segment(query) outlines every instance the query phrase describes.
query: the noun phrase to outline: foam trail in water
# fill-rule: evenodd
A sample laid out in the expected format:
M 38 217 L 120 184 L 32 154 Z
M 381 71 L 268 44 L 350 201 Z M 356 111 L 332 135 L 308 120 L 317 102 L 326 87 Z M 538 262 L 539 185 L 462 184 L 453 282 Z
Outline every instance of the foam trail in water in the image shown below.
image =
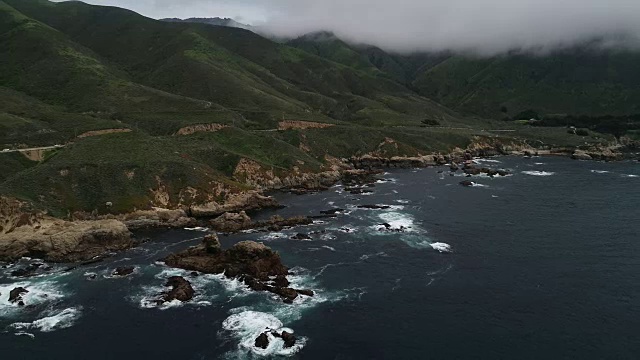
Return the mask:
M 449 244 L 438 242 L 434 243 L 431 243 L 430 245 L 433 249 L 438 251 L 441 253 L 448 253 L 452 252 L 451 246 Z
M 9 326 L 19 331 L 30 330 L 38 330 L 42 332 L 51 332 L 56 330 L 68 328 L 74 325 L 74 324 L 81 314 L 81 310 L 78 308 L 68 308 L 60 312 L 34 321 L 30 323 L 14 323 Z
M 186 227 L 188 228 L 184 228 L 184 230 L 190 231 L 207 232 L 209 231 L 209 228 L 203 227 L 196 227 L 190 228 Z
M 522 171 L 522 175 L 523 174 L 534 176 L 550 176 L 555 175 L 555 172 L 537 171 Z
M 591 170 L 591 173 L 601 174 L 605 174 L 609 173 L 609 171 L 601 170 Z

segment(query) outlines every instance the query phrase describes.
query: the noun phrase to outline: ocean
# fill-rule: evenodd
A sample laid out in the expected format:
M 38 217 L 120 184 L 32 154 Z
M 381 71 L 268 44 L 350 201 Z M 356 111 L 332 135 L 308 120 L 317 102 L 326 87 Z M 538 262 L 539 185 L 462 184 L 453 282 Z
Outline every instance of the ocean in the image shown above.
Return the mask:
M 0 275 L 0 354 L 6 359 L 252 359 L 275 358 L 308 359 L 636 359 L 640 353 L 640 164 L 636 162 L 607 163 L 574 161 L 564 158 L 532 158 L 502 157 L 478 160 L 482 165 L 510 169 L 510 177 L 473 177 L 474 187 L 459 186 L 462 176 L 450 176 L 446 168 L 395 170 L 385 173 L 371 194 L 353 195 L 340 186 L 311 195 L 274 194 L 287 208 L 260 212 L 255 217 L 313 215 L 334 208 L 345 209 L 334 219 L 320 219 L 314 224 L 277 233 L 247 233 L 220 237 L 224 248 L 242 240 L 259 240 L 278 251 L 295 275 L 289 277 L 295 287 L 315 290 L 317 296 L 299 298 L 289 306 L 272 294 L 251 292 L 238 282 L 212 275 L 194 276 L 185 271 L 168 268 L 158 260 L 168 254 L 198 243 L 205 233 L 197 230 L 150 231 L 140 234 L 153 240 L 100 263 L 65 273 L 63 265 L 53 265 L 53 272 L 35 278 L 15 279 L 9 273 L 21 264 L 6 264 Z M 193 283 L 197 294 L 192 302 L 157 306 L 152 300 L 171 275 L 182 275 Z M 282 342 L 273 341 L 265 351 L 252 346 L 256 337 L 266 329 L 291 329 L 299 340 L 294 348 L 284 348 Z M 24 301 L 37 307 L 23 310 L 8 302 L 8 292 L 19 285 L 29 289 Z M 134 274 L 123 279 L 109 276 L 117 266 L 136 265 Z M 297 233 L 310 234 L 311 240 L 290 240 Z M 386 205 L 386 209 L 360 209 L 357 205 Z M 24 265 L 36 260 L 22 259 Z

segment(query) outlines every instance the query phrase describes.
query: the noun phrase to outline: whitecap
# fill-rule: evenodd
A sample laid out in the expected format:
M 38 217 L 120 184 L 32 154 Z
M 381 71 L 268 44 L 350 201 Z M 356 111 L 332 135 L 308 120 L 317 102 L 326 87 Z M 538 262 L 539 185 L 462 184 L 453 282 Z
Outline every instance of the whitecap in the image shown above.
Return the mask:
M 367 254 L 363 255 L 359 258 L 362 262 L 363 261 L 367 260 L 373 257 L 384 257 L 388 255 L 384 252 L 377 252 L 379 253 L 371 254 Z
M 222 324 L 223 329 L 231 332 L 239 340 L 238 351 L 243 352 L 250 352 L 262 356 L 288 356 L 297 353 L 305 346 L 307 339 L 303 337 L 298 337 L 294 346 L 290 348 L 285 348 L 283 340 L 272 335 L 271 330 L 281 333 L 283 330 L 293 334 L 293 330 L 284 327 L 283 323 L 276 317 L 267 313 L 255 311 L 243 311 L 234 313 L 224 320 Z M 259 348 L 255 346 L 255 341 L 258 336 L 266 332 L 269 339 L 269 346 L 265 349 Z
M 636 178 L 640 177 L 640 175 L 630 174 L 624 174 L 621 176 L 629 178 Z
M 401 199 L 399 200 L 395 200 L 395 202 L 402 204 L 408 204 L 411 202 L 408 200 Z
M 281 232 L 273 232 L 266 235 L 260 237 L 259 240 L 264 241 L 270 241 L 280 239 L 288 239 L 289 236 L 288 235 Z
M 20 306 L 18 304 L 9 302 L 9 295 L 12 290 L 19 287 L 25 288 L 29 292 L 22 295 L 22 299 L 25 305 L 37 305 L 60 299 L 64 297 L 59 284 L 51 281 L 45 281 L 41 282 L 21 282 L 10 284 L 0 284 L 0 317 L 6 317 L 11 316 L 20 310 Z
M 204 232 L 208 232 L 209 230 L 209 228 L 203 227 L 195 227 L 191 228 L 187 227 L 188 228 L 184 228 L 184 230 L 191 231 Z
M 502 162 L 494 159 L 485 159 L 481 158 L 479 159 L 474 160 L 481 163 L 500 163 Z
M 389 212 L 386 212 L 379 215 L 380 219 L 391 226 L 389 230 L 404 230 L 405 232 L 409 232 L 414 231 L 414 224 L 413 217 L 410 215 L 398 212 L 393 211 Z M 386 227 L 379 225 L 373 226 L 377 230 L 381 230 Z
M 68 308 L 60 312 L 34 321 L 30 323 L 23 322 L 10 324 L 10 327 L 20 331 L 35 329 L 44 332 L 51 332 L 56 330 L 68 328 L 74 325 L 77 320 L 80 316 L 81 312 L 79 308 Z
M 537 171 L 522 171 L 522 175 L 523 174 L 534 176 L 550 176 L 555 175 L 555 172 Z
M 329 250 L 333 252 L 337 251 L 336 250 L 335 248 L 330 246 L 324 245 L 321 247 Z
M 438 242 L 434 243 L 431 243 L 430 245 L 433 249 L 438 251 L 441 253 L 448 253 L 452 252 L 451 246 L 449 244 Z
M 610 173 L 609 171 L 601 170 L 591 170 L 591 173 L 601 174 L 605 174 Z

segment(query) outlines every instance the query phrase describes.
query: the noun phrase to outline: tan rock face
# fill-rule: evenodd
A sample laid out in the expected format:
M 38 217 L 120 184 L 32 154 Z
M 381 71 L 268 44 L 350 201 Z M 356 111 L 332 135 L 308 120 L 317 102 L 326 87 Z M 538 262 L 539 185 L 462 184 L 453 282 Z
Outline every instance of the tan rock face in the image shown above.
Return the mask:
M 200 132 L 216 132 L 229 127 L 228 125 L 221 124 L 215 123 L 210 124 L 201 124 L 193 125 L 181 128 L 175 135 L 179 135 L 183 136 L 185 135 L 189 135 Z
M 271 197 L 267 197 L 256 191 L 249 191 L 244 193 L 230 194 L 225 203 L 211 202 L 207 204 L 194 206 L 190 207 L 190 215 L 197 217 L 215 217 L 223 214 L 227 212 L 233 212 L 244 211 L 275 207 L 279 206 L 278 202 Z
M 314 122 L 304 121 L 298 121 L 288 120 L 286 121 L 282 121 L 279 123 L 278 130 L 283 130 L 296 129 L 300 130 L 305 129 L 320 129 L 336 126 L 332 124 Z
M 38 226 L 40 221 L 43 217 L 41 213 L 34 212 L 28 209 L 28 204 L 13 198 L 5 197 L 0 197 L 0 235 L 8 233 L 13 231 L 17 228 L 23 226 Z
M 110 134 L 117 133 L 127 133 L 132 131 L 131 129 L 123 128 L 119 129 L 106 129 L 102 130 L 90 131 L 84 133 L 78 136 L 78 138 L 83 138 L 97 136 Z
M 82 221 L 71 222 L 48 218 L 44 218 L 37 227 L 27 225 L 16 228 L 11 232 L 0 235 L 0 259 L 7 261 L 15 260 L 25 256 L 42 258 L 47 261 L 60 262 L 72 262 L 88 260 L 107 252 L 127 249 L 134 245 L 129 231 L 125 224 L 116 220 Z

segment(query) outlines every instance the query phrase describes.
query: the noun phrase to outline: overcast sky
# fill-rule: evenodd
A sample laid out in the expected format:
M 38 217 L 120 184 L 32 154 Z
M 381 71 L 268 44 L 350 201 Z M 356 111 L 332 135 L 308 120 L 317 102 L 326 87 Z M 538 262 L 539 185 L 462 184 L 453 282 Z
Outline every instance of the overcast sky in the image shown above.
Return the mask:
M 389 50 L 405 51 L 422 50 L 477 50 L 490 53 L 503 51 L 515 48 L 544 48 L 565 46 L 599 36 L 627 37 L 640 40 L 640 0 L 89 0 L 90 3 L 125 7 L 154 18 L 173 17 L 230 17 L 247 23 L 260 24 L 278 35 L 294 36 L 317 30 L 328 30 L 352 41 L 374 44 Z

